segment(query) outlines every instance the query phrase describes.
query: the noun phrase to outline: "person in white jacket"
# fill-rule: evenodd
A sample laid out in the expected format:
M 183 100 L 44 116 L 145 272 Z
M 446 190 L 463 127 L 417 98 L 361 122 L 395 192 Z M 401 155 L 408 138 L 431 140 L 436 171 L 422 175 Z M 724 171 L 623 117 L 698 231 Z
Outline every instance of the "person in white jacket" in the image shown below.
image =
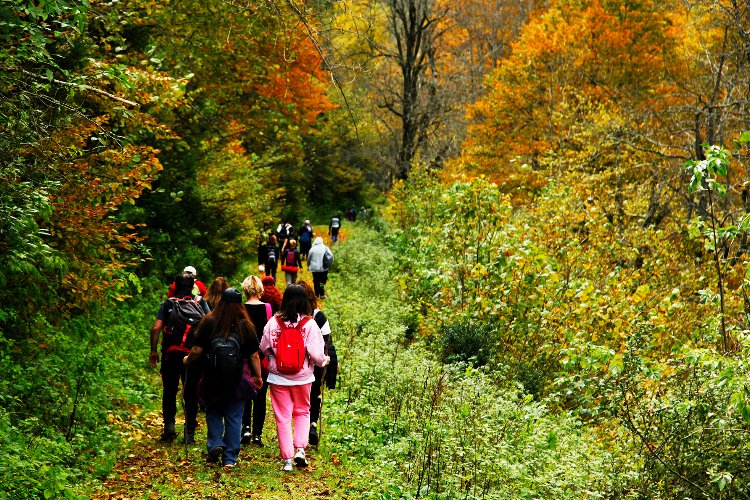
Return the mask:
M 333 261 L 333 255 L 331 251 L 323 242 L 322 237 L 316 237 L 307 257 L 308 263 L 308 269 L 311 273 L 313 277 L 313 285 L 316 297 L 324 300 L 325 294 L 324 286 L 327 282 L 328 273 L 330 269 L 330 265 Z
M 310 318 L 309 303 L 305 289 L 301 285 L 292 284 L 285 289 L 280 312 L 266 324 L 260 346 L 260 351 L 269 356 L 269 371 L 268 382 L 276 424 L 280 451 L 283 462 L 281 471 L 291 471 L 294 462 L 300 468 L 308 465 L 304 451 L 308 444 L 310 424 L 310 393 L 311 385 L 314 380 L 314 364 L 323 367 L 330 361 L 324 353 L 324 342 L 320 327 Z M 283 328 L 298 327 L 303 338 L 306 352 L 302 368 L 295 374 L 282 374 L 277 367 L 278 342 Z M 292 432 L 292 419 L 294 423 L 294 432 Z

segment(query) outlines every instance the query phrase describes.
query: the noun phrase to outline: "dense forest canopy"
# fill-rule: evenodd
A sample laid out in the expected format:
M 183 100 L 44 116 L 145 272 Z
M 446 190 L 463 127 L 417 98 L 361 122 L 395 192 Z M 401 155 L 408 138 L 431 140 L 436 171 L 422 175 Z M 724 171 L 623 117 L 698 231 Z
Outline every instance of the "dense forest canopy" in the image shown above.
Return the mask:
M 563 473 L 582 481 L 590 474 L 592 498 L 737 498 L 750 496 L 749 457 L 750 393 L 746 361 L 750 323 L 750 180 L 746 166 L 750 136 L 750 3 L 727 0 L 508 0 L 178 1 L 1 0 L 0 7 L 0 239 L 0 412 L 0 442 L 9 452 L 0 462 L 0 491 L 9 494 L 36 481 L 64 492 L 73 477 L 105 476 L 114 459 L 104 458 L 91 471 L 83 464 L 93 448 L 110 458 L 121 445 L 97 426 L 126 408 L 127 396 L 106 393 L 130 375 L 106 359 L 110 330 L 123 333 L 153 313 L 140 302 L 157 300 L 162 288 L 186 263 L 197 267 L 205 278 L 239 275 L 255 258 L 261 223 L 310 220 L 325 227 L 333 214 L 353 207 L 374 207 L 381 242 L 366 241 L 372 255 L 387 251 L 391 258 L 381 277 L 403 309 L 400 345 L 424 350 L 452 377 L 479 377 L 526 402 L 514 407 L 522 420 L 549 410 L 548 447 L 554 450 L 562 430 L 581 429 L 581 446 L 597 456 L 587 471 L 577 457 Z M 503 498 L 504 476 L 495 470 L 492 481 L 456 470 L 442 476 L 428 465 L 445 459 L 431 435 L 421 452 L 423 473 L 396 464 L 391 470 L 405 485 L 419 484 L 417 496 L 465 491 Z M 522 496 L 532 498 L 561 491 L 544 479 L 524 477 Z M 414 442 L 388 452 L 393 463 L 414 463 Z M 446 418 L 481 418 L 457 401 Z M 371 272 L 352 254 L 348 279 Z M 390 443 L 411 435 L 393 423 Z M 571 489 L 570 498 L 587 497 L 582 489 Z M 445 429 L 445 443 L 461 439 Z M 360 334 L 368 323 L 351 323 Z M 437 486 L 421 491 L 431 477 Z

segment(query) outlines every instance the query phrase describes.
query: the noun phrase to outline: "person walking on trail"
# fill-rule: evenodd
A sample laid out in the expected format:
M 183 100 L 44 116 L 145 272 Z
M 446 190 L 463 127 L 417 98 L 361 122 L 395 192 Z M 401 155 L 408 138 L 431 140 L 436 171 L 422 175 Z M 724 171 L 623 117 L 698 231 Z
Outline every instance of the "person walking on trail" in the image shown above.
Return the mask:
M 333 254 L 330 249 L 323 242 L 322 237 L 317 237 L 314 242 L 308 256 L 308 269 L 311 273 L 313 277 L 314 292 L 317 298 L 324 299 L 325 295 L 324 287 L 327 281 L 329 271 L 333 262 Z
M 208 289 L 207 293 L 203 297 L 206 302 L 212 311 L 216 306 L 222 297 L 223 291 L 229 288 L 229 284 L 225 278 L 221 277 L 216 277 L 212 282 Z
M 324 353 L 324 343 L 322 333 L 317 325 L 309 316 L 309 302 L 304 288 L 292 283 L 284 292 L 280 313 L 275 316 L 265 326 L 260 348 L 261 352 L 269 356 L 269 372 L 268 381 L 276 424 L 283 471 L 291 471 L 294 463 L 299 467 L 306 467 L 308 463 L 305 451 L 308 443 L 310 423 L 310 387 L 314 380 L 313 365 L 324 366 L 330 361 Z M 297 345 L 299 349 L 292 349 L 291 344 Z M 292 429 L 292 420 L 294 424 L 294 433 Z
M 197 424 L 198 402 L 198 382 L 200 375 L 198 370 L 187 370 L 182 361 L 183 356 L 190 351 L 194 338 L 193 329 L 209 310 L 205 301 L 193 295 L 194 280 L 187 272 L 175 278 L 174 297 L 162 302 L 150 332 L 150 351 L 149 362 L 152 368 L 156 368 L 159 361 L 163 387 L 162 402 L 162 411 L 164 428 L 159 440 L 171 443 L 176 437 L 175 420 L 177 408 L 177 396 L 180 381 L 183 385 L 184 408 L 185 414 L 184 441 L 188 445 L 195 442 L 194 435 Z M 160 358 L 157 350 L 161 333 L 162 338 Z
M 207 293 L 207 288 L 205 284 L 201 281 L 197 279 L 197 272 L 194 266 L 186 266 L 183 270 L 182 274 L 187 274 L 194 279 L 194 286 L 191 294 L 195 296 L 199 295 L 205 297 Z M 175 282 L 172 282 L 169 289 L 167 294 L 167 298 L 175 297 Z
M 295 239 L 290 240 L 288 248 L 283 251 L 282 263 L 282 270 L 285 272 L 286 286 L 296 282 L 298 272 L 302 265 L 300 254 L 296 247 L 297 243 Z
M 268 357 L 261 354 L 261 370 L 263 378 L 263 386 L 257 393 L 255 397 L 246 401 L 243 416 L 243 423 L 241 445 L 250 443 L 263 448 L 262 435 L 266 414 L 266 399 L 268 387 L 267 381 L 268 373 Z M 257 332 L 262 333 L 267 322 L 273 317 L 272 306 L 259 300 L 265 290 L 260 278 L 256 276 L 248 276 L 242 283 L 242 287 L 247 299 L 244 306 Z
M 321 395 L 321 386 L 324 382 L 323 378 L 324 374 L 324 368 L 316 366 L 314 368 L 314 380 L 311 386 L 310 403 L 311 401 L 310 416 L 310 427 L 308 443 L 317 447 L 319 440 L 317 424 L 321 411 L 322 402 Z M 328 321 L 324 313 L 318 307 L 317 299 L 313 289 L 306 281 L 299 281 L 298 284 L 304 288 L 308 299 L 309 308 L 311 312 L 313 319 L 320 329 L 324 339 L 324 353 L 329 356 L 329 347 L 332 343 L 331 329 Z M 330 364 L 327 369 L 333 369 Z M 329 359 L 334 359 L 330 355 Z
M 295 232 L 293 226 L 289 220 L 286 220 L 284 224 L 279 226 L 277 230 L 279 244 L 282 252 L 287 248 L 290 242 L 295 236 Z
M 272 276 L 275 280 L 277 271 L 280 256 L 280 252 L 277 242 L 277 235 L 270 235 L 265 245 L 260 247 L 258 253 L 258 261 L 259 265 L 263 265 L 266 276 Z
M 260 298 L 261 301 L 270 304 L 274 314 L 280 310 L 282 298 L 281 292 L 275 285 L 275 279 L 270 276 L 266 276 L 261 279 L 264 288 L 262 296 Z
M 303 226 L 299 232 L 298 238 L 299 244 L 300 255 L 302 260 L 307 260 L 307 255 L 312 245 L 312 242 L 314 238 L 314 232 L 309 220 L 305 220 Z
M 338 241 L 339 231 L 341 227 L 341 216 L 337 213 L 331 220 L 329 227 L 329 235 L 331 239 L 334 244 Z
M 215 310 L 210 313 L 200 322 L 194 344 L 189 354 L 183 357 L 182 361 L 186 365 L 205 355 L 206 365 L 202 387 L 206 403 L 207 439 L 207 462 L 214 463 L 221 461 L 224 467 L 232 467 L 236 464 L 240 448 L 242 418 L 245 401 L 263 386 L 258 351 L 259 345 L 253 324 L 247 314 L 242 299 L 242 294 L 234 288 L 228 288 L 224 292 Z M 244 374 L 249 370 L 253 377 L 250 381 Z

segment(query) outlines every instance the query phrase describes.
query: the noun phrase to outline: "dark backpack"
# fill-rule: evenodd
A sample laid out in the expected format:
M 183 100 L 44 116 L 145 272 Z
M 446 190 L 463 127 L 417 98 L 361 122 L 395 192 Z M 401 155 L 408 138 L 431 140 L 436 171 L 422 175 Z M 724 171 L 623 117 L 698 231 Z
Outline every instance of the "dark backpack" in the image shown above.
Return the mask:
M 306 355 L 306 348 L 301 330 L 310 318 L 306 317 L 299 321 L 296 327 L 287 327 L 280 317 L 276 317 L 278 323 L 281 328 L 281 332 L 278 338 L 276 353 L 276 368 L 279 373 L 291 375 L 298 373 L 302 369 Z
M 233 329 L 232 333 L 225 339 L 222 334 L 215 336 L 211 341 L 210 349 L 207 358 L 208 362 L 206 368 L 207 372 L 214 383 L 226 386 L 233 387 L 240 382 L 243 372 L 243 366 L 244 362 L 239 341 Z
M 294 250 L 288 250 L 286 256 L 286 265 L 292 267 L 296 267 L 296 259 Z
M 311 242 L 311 232 L 306 226 L 302 231 L 300 235 L 300 242 L 307 243 Z
M 164 332 L 164 343 L 167 352 L 178 351 L 188 353 L 192 346 L 193 337 L 191 333 L 192 328 L 199 323 L 205 315 L 205 311 L 199 301 L 189 296 L 181 298 L 172 298 L 168 299 L 171 303 L 171 308 Z
M 269 246 L 268 249 L 268 263 L 273 265 L 275 264 L 277 259 L 276 256 L 276 250 L 274 246 Z
M 323 265 L 323 269 L 326 271 L 330 270 L 334 260 L 333 254 L 329 251 L 325 251 L 327 252 L 324 255 L 322 265 Z

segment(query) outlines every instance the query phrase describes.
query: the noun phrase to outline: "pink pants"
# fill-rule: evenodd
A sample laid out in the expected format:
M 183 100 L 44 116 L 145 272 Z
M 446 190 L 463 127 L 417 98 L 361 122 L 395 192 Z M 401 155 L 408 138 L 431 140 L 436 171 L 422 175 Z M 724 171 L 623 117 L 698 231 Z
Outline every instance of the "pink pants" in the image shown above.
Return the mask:
M 276 423 L 280 451 L 282 459 L 293 458 L 296 448 L 307 448 L 310 426 L 310 393 L 311 383 L 302 385 L 292 386 L 285 386 L 270 384 L 271 401 Z M 294 422 L 294 438 L 292 438 L 292 418 Z

